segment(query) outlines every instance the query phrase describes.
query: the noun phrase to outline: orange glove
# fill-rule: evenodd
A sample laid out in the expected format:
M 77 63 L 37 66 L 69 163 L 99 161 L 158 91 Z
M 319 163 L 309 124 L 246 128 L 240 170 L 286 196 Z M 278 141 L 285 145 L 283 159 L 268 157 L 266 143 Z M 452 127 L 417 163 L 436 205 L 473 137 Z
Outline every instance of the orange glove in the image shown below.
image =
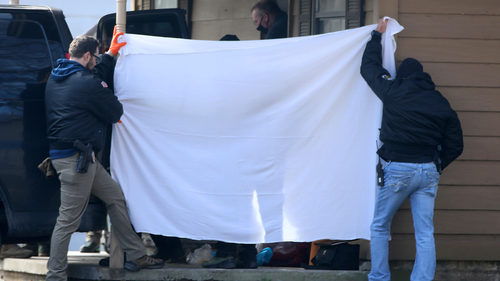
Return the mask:
M 116 55 L 121 48 L 122 47 L 127 44 L 126 42 L 118 43 L 118 41 L 117 41 L 119 36 L 124 35 L 124 33 L 122 32 L 117 33 L 117 26 L 115 25 L 113 33 L 113 35 L 111 43 L 109 50 L 111 52 L 116 56 Z

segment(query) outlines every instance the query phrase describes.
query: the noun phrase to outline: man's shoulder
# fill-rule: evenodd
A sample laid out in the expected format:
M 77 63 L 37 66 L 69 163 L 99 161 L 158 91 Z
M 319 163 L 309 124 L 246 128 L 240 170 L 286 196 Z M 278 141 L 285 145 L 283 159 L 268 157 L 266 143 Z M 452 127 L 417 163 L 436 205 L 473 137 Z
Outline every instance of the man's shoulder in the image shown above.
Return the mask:
M 270 28 L 268 33 L 266 37 L 266 39 L 273 39 L 286 38 L 287 36 L 287 25 L 288 25 L 286 12 L 285 14 L 284 12 L 277 15 L 281 15 L 282 16 L 276 18 L 274 23 L 273 24 Z
M 106 83 L 100 78 L 96 75 L 92 73 L 86 73 L 82 71 L 80 75 L 76 77 L 75 78 L 79 80 L 83 83 L 85 83 L 92 88 L 98 87 L 101 88 L 106 88 L 108 87 Z

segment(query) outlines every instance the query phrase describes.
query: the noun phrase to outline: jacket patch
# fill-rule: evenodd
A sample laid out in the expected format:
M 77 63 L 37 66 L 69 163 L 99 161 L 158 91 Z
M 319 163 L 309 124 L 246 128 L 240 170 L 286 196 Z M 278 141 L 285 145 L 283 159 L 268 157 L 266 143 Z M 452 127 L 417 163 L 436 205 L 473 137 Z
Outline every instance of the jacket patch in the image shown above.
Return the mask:
M 382 75 L 382 78 L 386 80 L 393 80 L 393 78 L 387 75 Z
M 108 86 L 106 82 L 102 81 L 101 84 L 104 88 L 108 88 Z

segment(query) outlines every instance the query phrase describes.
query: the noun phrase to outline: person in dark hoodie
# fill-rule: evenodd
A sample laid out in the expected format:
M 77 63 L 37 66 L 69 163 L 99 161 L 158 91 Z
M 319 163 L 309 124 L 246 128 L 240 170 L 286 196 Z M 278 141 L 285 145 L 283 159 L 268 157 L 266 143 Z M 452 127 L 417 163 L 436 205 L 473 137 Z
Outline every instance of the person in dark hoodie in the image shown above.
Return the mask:
M 124 196 L 121 188 L 97 160 L 92 156 L 86 172 L 77 171 L 77 162 L 82 151 L 73 144 L 78 140 L 85 146 L 90 145 L 95 153 L 102 149 L 104 141 L 104 128 L 106 124 L 118 122 L 123 112 L 122 105 L 103 79 L 114 66 L 114 57 L 126 42 L 118 43 L 118 37 L 124 33 L 116 33 L 116 26 L 111 45 L 107 54 L 99 55 L 99 42 L 94 38 L 86 35 L 75 38 L 70 45 L 69 51 L 70 59 L 59 59 L 57 67 L 53 70 L 46 87 L 46 112 L 51 161 L 58 174 L 61 184 L 61 206 L 51 240 L 50 258 L 47 264 L 48 271 L 46 280 L 67 280 L 67 255 L 71 234 L 78 229 L 91 194 L 105 202 L 109 216 L 127 260 L 124 267 L 132 272 L 145 268 L 160 268 L 164 266 L 164 261 L 147 256 L 145 247 L 142 241 L 132 228 L 129 217 Z
M 251 10 L 251 14 L 255 25 L 257 26 L 257 30 L 260 31 L 266 35 L 265 39 L 270 39 L 287 38 L 287 29 L 288 23 L 287 14 L 283 11 L 282 11 L 274 0 L 261 0 L 254 5 Z
M 381 19 L 365 49 L 362 59 L 361 74 L 370 87 L 383 103 L 383 113 L 380 139 L 383 143 L 377 154 L 387 162 L 383 170 L 382 181 L 379 181 L 380 188 L 377 197 L 373 221 L 371 227 L 371 271 L 368 277 L 370 281 L 381 280 L 390 280 L 388 257 L 389 249 L 390 227 L 393 217 L 405 199 L 409 197 L 414 222 L 416 243 L 416 258 L 410 280 L 434 280 L 436 260 L 433 219 L 435 198 L 437 194 L 440 172 L 459 156 L 463 150 L 463 139 L 461 126 L 457 115 L 448 102 L 437 90 L 429 74 L 424 72 L 420 62 L 412 58 L 405 59 L 397 70 L 396 77 L 392 78 L 387 70 L 382 67 L 382 53 L 381 38 L 386 29 L 388 20 Z

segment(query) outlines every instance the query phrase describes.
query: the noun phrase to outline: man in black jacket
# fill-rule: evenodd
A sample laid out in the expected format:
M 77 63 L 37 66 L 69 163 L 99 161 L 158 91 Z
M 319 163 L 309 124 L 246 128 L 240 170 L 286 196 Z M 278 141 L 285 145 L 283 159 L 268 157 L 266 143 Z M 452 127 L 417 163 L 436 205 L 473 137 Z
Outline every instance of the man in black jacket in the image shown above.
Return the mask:
M 283 11 L 282 11 L 274 0 L 261 0 L 252 7 L 251 12 L 252 18 L 254 23 L 257 27 L 257 30 L 262 32 L 266 35 L 265 39 L 287 38 L 287 14 Z
M 380 139 L 384 144 L 377 152 L 381 158 L 387 161 L 376 202 L 374 217 L 371 227 L 371 249 L 372 267 L 368 280 L 390 280 L 390 274 L 388 260 L 390 229 L 391 222 L 397 210 L 406 198 L 410 199 L 415 231 L 417 254 L 411 280 L 434 280 L 436 260 L 433 223 L 434 201 L 437 194 L 440 171 L 445 168 L 462 153 L 463 147 L 462 131 L 458 117 L 446 99 L 436 90 L 429 74 L 423 72 L 423 67 L 417 60 L 410 58 L 404 60 L 398 69 L 396 77 L 392 78 L 387 70 L 382 67 L 382 54 L 381 37 L 386 28 L 388 20 L 380 20 L 376 30 L 372 31 L 372 39 L 368 42 L 362 59 L 361 74 L 373 91 L 383 103 L 383 113 Z
M 69 48 L 70 59 L 59 59 L 57 67 L 53 70 L 46 87 L 46 109 L 51 161 L 61 181 L 61 204 L 57 221 L 51 240 L 50 258 L 47 264 L 48 271 L 46 280 L 67 280 L 66 270 L 67 266 L 67 253 L 71 235 L 77 230 L 91 194 L 105 202 L 112 223 L 118 237 L 122 249 L 127 255 L 126 269 L 136 271 L 142 268 L 162 268 L 165 262 L 147 256 L 144 244 L 134 231 L 131 225 L 124 196 L 120 187 L 103 167 L 95 158 L 93 153 L 102 149 L 104 142 L 104 129 L 106 124 L 118 122 L 123 112 L 121 103 L 102 79 L 114 66 L 114 57 L 125 42 L 118 43 L 117 38 L 124 33 L 115 33 L 110 48 L 106 54 L 98 56 L 100 43 L 94 38 L 89 36 L 81 36 L 74 39 Z M 84 146 L 91 145 L 93 150 L 86 172 L 77 171 L 78 156 L 84 152 L 74 144 L 78 139 Z

